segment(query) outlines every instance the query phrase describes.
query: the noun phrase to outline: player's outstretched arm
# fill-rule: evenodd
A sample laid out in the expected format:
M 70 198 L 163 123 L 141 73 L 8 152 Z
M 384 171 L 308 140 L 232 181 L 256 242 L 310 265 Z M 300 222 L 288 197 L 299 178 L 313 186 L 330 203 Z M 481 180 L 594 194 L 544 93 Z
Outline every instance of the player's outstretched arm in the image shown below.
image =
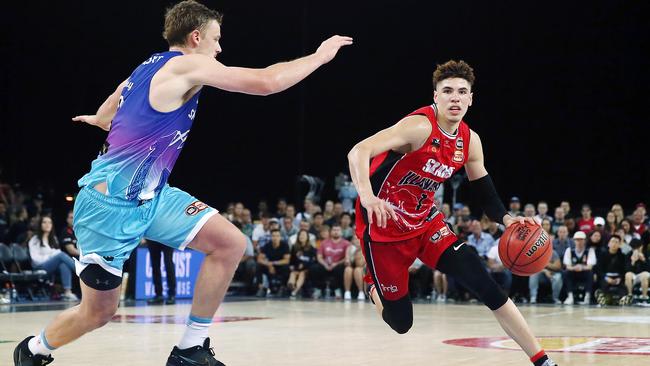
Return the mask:
M 301 81 L 322 65 L 326 64 L 334 58 L 341 47 L 352 44 L 352 38 L 343 36 L 333 36 L 322 43 L 315 53 L 292 61 L 274 64 L 263 69 L 257 69 L 225 66 L 213 58 L 197 54 L 184 56 L 184 62 L 179 62 L 175 71 L 184 76 L 190 86 L 206 85 L 229 91 L 257 95 L 268 95 L 283 91 Z
M 81 115 L 73 117 L 72 120 L 75 121 L 84 122 L 101 128 L 106 131 L 110 130 L 111 123 L 116 113 L 119 103 L 121 93 L 128 80 L 128 79 L 120 84 L 116 89 L 104 102 L 97 111 L 95 115 Z
M 425 116 L 408 116 L 396 124 L 373 135 L 356 144 L 348 154 L 349 167 L 352 180 L 359 194 L 360 202 L 368 212 L 368 220 L 371 225 L 375 220 L 378 226 L 385 227 L 387 218 L 397 219 L 392 207 L 374 195 L 370 181 L 369 172 L 370 159 L 388 150 L 412 151 L 421 146 L 423 142 L 431 134 L 431 125 Z M 373 220 L 373 213 L 376 218 Z
M 523 223 L 527 222 L 531 224 L 536 224 L 533 218 L 513 217 L 508 214 L 500 199 L 484 165 L 484 158 L 482 144 L 479 135 L 472 130 L 471 132 L 468 156 L 468 159 L 465 165 L 466 172 L 471 185 L 475 191 L 477 191 L 482 200 L 482 205 L 488 217 L 494 221 L 501 222 L 507 227 L 516 222 Z

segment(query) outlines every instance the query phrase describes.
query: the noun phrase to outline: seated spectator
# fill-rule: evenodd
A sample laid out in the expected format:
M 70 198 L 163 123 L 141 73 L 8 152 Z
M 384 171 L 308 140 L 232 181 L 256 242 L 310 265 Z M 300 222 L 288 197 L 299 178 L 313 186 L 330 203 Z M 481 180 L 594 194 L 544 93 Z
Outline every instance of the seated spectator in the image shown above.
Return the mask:
M 309 221 L 305 220 L 304 220 L 300 222 L 300 225 L 298 230 L 302 231 L 303 230 L 308 232 L 309 239 L 310 245 L 316 247 L 316 236 L 310 232 L 311 230 L 311 225 Z M 297 233 L 289 237 L 288 243 L 291 248 L 296 242 L 297 238 Z
M 302 221 L 306 221 L 310 222 L 312 218 L 312 216 L 315 212 L 316 210 L 314 202 L 309 198 L 305 198 L 303 203 L 303 207 L 304 209 L 302 212 L 298 213 L 294 219 L 294 224 L 295 226 L 299 226 Z
M 324 205 L 324 208 L 322 213 L 323 215 L 324 222 L 330 219 L 331 219 L 334 214 L 334 202 L 331 200 L 327 200 Z
M 630 243 L 632 239 L 641 239 L 641 235 L 638 234 L 634 229 L 631 221 L 627 219 L 623 219 L 621 222 L 620 227 L 624 232 L 624 241 L 629 244 Z
M 242 213 L 242 219 L 241 223 L 242 225 L 241 230 L 247 237 L 252 238 L 253 232 L 255 228 L 255 224 L 253 224 L 251 211 L 249 209 L 245 208 Z
M 592 211 L 590 205 L 584 203 L 581 209 L 581 219 L 577 223 L 577 229 L 586 233 L 593 231 L 595 227 L 594 222 L 594 217 L 592 217 Z
M 648 294 L 648 290 L 650 279 L 650 263 L 643 252 L 643 244 L 641 240 L 637 239 L 633 239 L 631 242 L 632 252 L 627 259 L 627 271 L 625 275 L 625 283 L 627 290 L 627 294 L 626 298 L 622 303 L 625 305 L 630 304 L 633 298 L 633 290 L 635 285 L 641 285 L 641 297 L 639 298 L 640 302 L 648 303 L 649 299 Z
M 294 224 L 294 220 L 290 217 L 284 217 L 280 219 L 282 220 L 281 231 L 283 238 L 283 240 L 288 241 L 290 237 L 298 233 L 298 229 Z
M 565 217 L 565 225 L 567 228 L 569 232 L 569 235 L 572 235 L 576 233 L 577 229 L 577 225 L 574 217 Z
M 625 216 L 622 205 L 617 203 L 616 203 L 614 204 L 613 204 L 611 209 L 610 211 L 614 213 L 615 217 L 615 221 L 617 225 L 618 226 L 625 217 Z
M 27 233 L 30 228 L 30 220 L 27 209 L 23 205 L 16 209 L 15 219 L 11 220 L 12 222 L 5 239 L 9 243 L 25 243 L 29 238 L 27 235 Z
M 502 236 L 503 232 L 501 225 L 494 221 L 490 220 L 489 220 L 488 224 L 487 229 L 485 232 L 492 236 L 495 241 L 499 239 Z
M 341 288 L 343 285 L 343 275 L 345 267 L 345 256 L 350 242 L 342 238 L 341 226 L 335 223 L 330 230 L 330 239 L 324 240 L 318 249 L 317 261 L 310 270 L 310 276 L 315 287 L 313 298 L 320 298 L 325 287 L 328 279 L 332 279 L 330 285 L 330 289 L 335 289 L 335 297 L 338 299 L 342 298 Z
M 340 218 L 344 211 L 344 210 L 343 206 L 341 202 L 335 202 L 333 206 L 333 210 L 332 215 L 329 219 L 325 221 L 325 224 L 331 227 L 335 224 L 340 224 Z
M 521 208 L 521 203 L 519 197 L 515 196 L 512 196 L 510 200 L 508 214 L 513 217 L 520 216 L 522 215 Z
M 68 213 L 66 220 L 66 226 L 61 232 L 59 237 L 59 241 L 62 245 L 65 252 L 70 256 L 74 258 L 79 258 L 79 251 L 77 247 L 77 240 L 73 228 L 73 221 L 74 217 L 72 209 Z
M 408 273 L 409 279 L 408 283 L 410 296 L 414 299 L 421 298 L 426 298 L 427 294 L 431 292 L 431 285 L 433 277 L 433 271 L 428 267 L 417 257 L 408 269 Z
M 645 206 L 638 206 L 635 210 L 632 216 L 632 223 L 633 229 L 641 238 L 642 242 L 646 245 L 650 242 L 650 231 L 644 222 L 645 220 Z
M 606 216 L 605 219 L 605 224 L 604 231 L 610 235 L 614 234 L 618 227 L 618 225 L 616 221 L 616 217 L 613 211 L 609 211 Z
M 490 250 L 495 244 L 494 238 L 489 234 L 482 231 L 480 221 L 475 220 L 470 223 L 470 230 L 471 234 L 467 238 L 467 243 L 476 249 L 480 257 L 487 261 L 487 255 Z
M 603 238 L 600 232 L 595 230 L 588 234 L 587 248 L 593 248 L 597 255 L 604 253 L 608 250 L 606 243 Z
M 248 293 L 254 291 L 253 286 L 253 279 L 254 281 L 257 267 L 257 263 L 253 243 L 250 237 L 246 236 L 247 245 L 244 253 L 235 272 L 234 277 L 244 283 L 245 287 L 245 292 Z M 232 222 L 236 227 L 242 230 L 242 224 L 239 222 Z
M 553 248 L 559 255 L 561 252 L 563 256 L 567 248 L 574 249 L 575 245 L 572 239 L 568 237 L 569 231 L 567 227 L 562 224 L 558 229 L 557 234 L 557 238 L 553 239 Z
M 535 207 L 533 204 L 529 203 L 527 203 L 524 207 L 523 216 L 526 217 L 530 217 L 534 219 L 536 214 Z
M 446 302 L 447 300 L 449 284 L 448 280 L 447 275 L 436 269 L 433 273 L 433 282 L 434 288 L 431 297 L 431 301 Z
M 287 284 L 288 288 L 291 292 L 290 297 L 294 298 L 301 293 L 304 284 L 307 278 L 309 269 L 316 261 L 316 249 L 311 244 L 309 240 L 309 233 L 305 230 L 300 230 L 297 234 L 296 243 L 291 247 L 290 264 L 290 272 L 289 279 Z
M 579 304 L 584 305 L 590 304 L 592 287 L 593 287 L 593 274 L 592 269 L 597 264 L 597 260 L 595 252 L 592 248 L 587 249 L 586 244 L 586 234 L 581 231 L 577 231 L 573 237 L 575 244 L 575 248 L 567 248 L 564 254 L 563 263 L 566 269 L 567 297 L 564 302 L 565 305 L 573 305 L 574 301 L 574 292 L 576 291 L 578 283 L 583 283 L 585 287 L 585 291 L 584 300 Z
M 487 254 L 487 268 L 490 273 L 491 277 L 503 288 L 505 293 L 509 294 L 511 288 L 512 282 L 512 273 L 508 269 L 504 267 L 502 262 L 499 256 L 498 249 L 498 243 L 495 243 L 489 250 Z
M 257 261 L 258 265 L 257 271 L 258 283 L 258 288 L 257 297 L 263 297 L 270 293 L 277 293 L 281 297 L 284 293 L 284 286 L 287 282 L 289 275 L 289 270 L 290 252 L 287 243 L 282 241 L 281 233 L 279 228 L 271 229 L 271 242 L 261 248 Z M 264 286 L 263 274 L 268 278 L 268 286 Z
M 313 221 L 310 228 L 310 234 L 312 234 L 316 237 L 318 237 L 324 225 L 325 219 L 323 213 L 318 212 L 313 215 Z
M 64 253 L 59 248 L 59 244 L 54 232 L 53 223 L 51 217 L 43 216 L 40 221 L 40 225 L 35 234 L 29 241 L 29 250 L 32 261 L 32 267 L 37 270 L 45 270 L 50 275 L 58 273 L 64 289 L 64 293 L 62 299 L 68 301 L 78 301 L 77 296 L 72 293 L 72 277 L 75 269 L 74 262 L 71 257 Z
M 626 273 L 626 258 L 620 250 L 621 237 L 616 236 L 612 236 L 608 243 L 608 249 L 599 256 L 598 260 L 599 282 L 599 288 L 595 293 L 597 301 L 599 305 L 612 305 L 622 300 L 626 293 L 624 277 Z
M 553 219 L 549 214 L 548 216 L 548 204 L 544 201 L 539 201 L 537 205 L 537 215 L 534 217 L 536 221 L 541 223 L 544 219 L 548 219 L 550 223 L 551 221 L 552 223 Z M 548 231 L 546 232 L 550 233 L 552 232 Z
M 286 217 L 286 214 L 287 202 L 285 198 L 279 198 L 276 205 L 276 212 L 274 216 L 275 217 L 279 219 Z
M 624 239 L 623 239 L 621 243 L 621 250 L 623 254 L 627 256 L 627 255 L 631 254 L 632 250 L 633 250 L 630 244 Z M 625 238 L 625 231 L 619 226 L 613 234 L 617 235 L 622 238 Z M 632 238 L 630 238 L 631 242 Z
M 352 217 L 349 213 L 345 212 L 341 215 L 340 221 L 342 232 L 342 237 L 347 240 L 349 241 L 355 236 L 354 229 L 351 225 L 352 225 Z
M 564 211 L 565 215 L 565 218 L 572 216 L 571 211 L 570 201 L 561 201 L 560 206 Z
M 563 285 L 562 272 L 562 264 L 558 252 L 553 249 L 552 258 L 541 272 L 531 275 L 529 278 L 530 304 L 536 304 L 538 300 L 537 298 L 538 290 L 540 282 L 550 284 L 552 291 L 552 299 L 554 304 L 559 304 L 563 303 L 559 299 L 560 293 Z
M 344 276 L 344 291 L 345 289 L 344 298 L 346 300 L 351 300 L 352 297 L 351 290 L 353 279 L 358 291 L 357 298 L 358 301 L 364 301 L 366 297 L 364 291 L 364 283 L 363 279 L 365 272 L 365 260 L 362 254 L 359 241 L 355 235 L 352 239 L 351 243 L 346 252 Z
M 552 226 L 551 228 L 552 222 L 547 218 L 545 218 L 541 221 L 541 225 L 544 231 L 546 231 L 549 235 L 549 240 L 552 242 L 555 238 L 555 234 L 552 233 Z
M 264 214 L 261 218 L 261 223 L 256 225 L 252 233 L 251 237 L 255 250 L 259 252 L 259 251 L 270 239 L 270 222 L 271 218 L 269 214 Z
M 554 217 L 552 221 L 551 228 L 551 230 L 553 234 L 557 234 L 559 227 L 564 225 L 565 223 L 565 213 L 563 208 L 559 206 L 555 208 Z

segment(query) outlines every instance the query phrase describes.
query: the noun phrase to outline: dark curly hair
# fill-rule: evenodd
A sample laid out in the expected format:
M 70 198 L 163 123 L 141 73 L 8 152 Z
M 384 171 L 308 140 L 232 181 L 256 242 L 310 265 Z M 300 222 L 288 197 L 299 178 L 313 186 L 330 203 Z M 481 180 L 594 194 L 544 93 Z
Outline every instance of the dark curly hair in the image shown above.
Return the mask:
M 453 60 L 449 60 L 443 64 L 438 64 L 436 69 L 433 74 L 433 86 L 435 90 L 437 83 L 443 80 L 450 78 L 460 78 L 464 79 L 472 86 L 473 86 L 475 79 L 473 68 L 463 60 L 457 61 Z

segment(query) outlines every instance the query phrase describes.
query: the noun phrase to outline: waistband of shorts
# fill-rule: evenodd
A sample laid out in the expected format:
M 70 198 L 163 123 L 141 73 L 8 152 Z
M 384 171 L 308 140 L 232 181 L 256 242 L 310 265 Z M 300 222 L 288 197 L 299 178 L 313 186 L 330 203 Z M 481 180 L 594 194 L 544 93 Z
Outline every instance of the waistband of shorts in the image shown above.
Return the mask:
M 144 202 L 140 200 L 128 200 L 117 197 L 112 196 L 108 196 L 98 191 L 91 187 L 87 186 L 83 186 L 81 190 L 88 195 L 94 200 L 113 206 L 122 207 L 130 207 L 128 208 L 136 207 L 142 204 Z

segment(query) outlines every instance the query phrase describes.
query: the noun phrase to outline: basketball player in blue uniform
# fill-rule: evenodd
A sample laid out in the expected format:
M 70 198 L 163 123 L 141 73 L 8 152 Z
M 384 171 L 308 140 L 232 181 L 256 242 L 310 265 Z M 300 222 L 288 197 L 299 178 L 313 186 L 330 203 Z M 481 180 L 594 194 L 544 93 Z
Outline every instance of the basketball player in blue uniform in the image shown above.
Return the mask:
M 61 313 L 36 336 L 31 336 L 22 341 L 14 351 L 15 366 L 46 365 L 53 361 L 52 351 L 107 323 L 118 309 L 123 263 L 143 237 L 180 249 L 189 247 L 206 254 L 194 288 L 194 299 L 183 337 L 168 356 L 167 365 L 224 365 L 214 357 L 208 336 L 208 329 L 246 247 L 245 237 L 239 230 L 210 207 L 185 192 L 169 186 L 166 182 L 185 143 L 197 111 L 199 97 L 202 86 L 210 86 L 229 91 L 258 95 L 273 94 L 289 88 L 335 57 L 341 47 L 352 44 L 351 37 L 334 36 L 324 41 L 315 53 L 293 61 L 275 64 L 263 69 L 227 67 L 214 59 L 221 50 L 219 43 L 221 15 L 192 0 L 188 0 L 175 5 L 166 12 L 164 36 L 170 46 L 169 51 L 155 54 L 138 66 L 133 72 L 100 107 L 95 115 L 86 115 L 72 118 L 110 131 L 100 155 L 93 161 L 90 172 L 79 180 L 80 191 L 75 204 L 74 229 L 78 239 L 80 257 L 76 264 L 83 295 L 80 304 Z

